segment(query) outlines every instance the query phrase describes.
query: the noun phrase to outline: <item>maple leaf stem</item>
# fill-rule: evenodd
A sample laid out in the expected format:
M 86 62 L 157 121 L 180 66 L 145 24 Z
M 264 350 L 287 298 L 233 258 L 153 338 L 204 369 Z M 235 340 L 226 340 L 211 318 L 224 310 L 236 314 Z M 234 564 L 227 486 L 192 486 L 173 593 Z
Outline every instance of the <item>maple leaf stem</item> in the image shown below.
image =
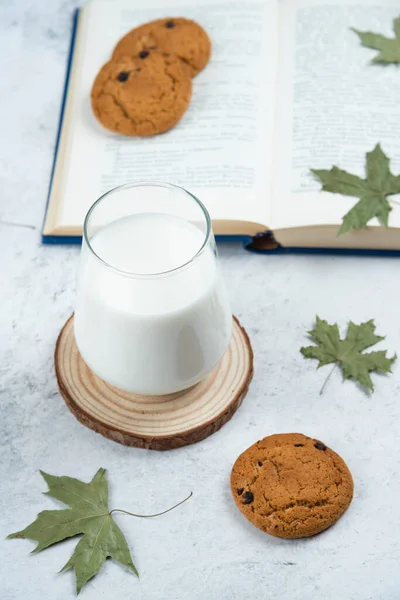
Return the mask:
M 331 376 L 337 367 L 338 366 L 338 362 L 336 362 L 325 380 L 322 386 L 320 391 L 320 395 L 322 395 L 325 388 Z
M 190 493 L 186 498 L 175 505 L 171 507 L 164 511 L 158 513 L 147 515 L 137 514 L 121 509 L 114 509 L 109 512 L 110 515 L 115 512 L 123 513 L 132 516 L 140 518 L 152 518 L 160 516 L 165 514 L 173 510 L 181 505 L 187 501 L 193 494 L 193 492 L 190 492 Z

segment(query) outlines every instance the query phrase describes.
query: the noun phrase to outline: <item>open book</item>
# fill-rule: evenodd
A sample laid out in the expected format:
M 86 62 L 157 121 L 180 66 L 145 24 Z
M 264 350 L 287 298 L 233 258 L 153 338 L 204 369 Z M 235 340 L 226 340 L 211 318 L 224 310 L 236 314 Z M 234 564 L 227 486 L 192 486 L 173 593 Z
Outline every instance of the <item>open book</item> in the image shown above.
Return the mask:
M 400 206 L 393 204 L 387 230 L 374 221 L 365 229 L 337 237 L 342 218 L 358 200 L 322 191 L 309 169 L 328 169 L 334 164 L 363 178 L 365 174 L 365 154 L 379 142 L 391 160 L 392 172 L 400 173 L 400 74 L 395 65 L 381 66 L 370 64 L 375 52 L 361 46 L 359 38 L 350 28 L 375 31 L 392 37 L 392 23 L 399 11 L 397 0 L 249 0 L 245 2 L 220 0 L 149 0 L 142 5 L 126 0 L 92 0 L 79 12 L 66 97 L 44 231 L 44 241 L 67 240 L 81 235 L 84 217 L 91 204 L 107 190 L 130 181 L 165 181 L 183 186 L 201 199 L 210 212 L 216 235 L 253 237 L 267 230 L 282 247 L 400 250 Z M 150 138 L 129 138 L 110 133 L 99 125 L 91 112 L 90 90 L 97 71 L 109 58 L 118 39 L 131 28 L 149 20 L 168 16 L 184 16 L 198 21 L 208 32 L 214 44 L 210 64 L 194 79 L 192 103 L 180 123 L 172 131 Z M 273 237 L 266 235 L 266 248 Z

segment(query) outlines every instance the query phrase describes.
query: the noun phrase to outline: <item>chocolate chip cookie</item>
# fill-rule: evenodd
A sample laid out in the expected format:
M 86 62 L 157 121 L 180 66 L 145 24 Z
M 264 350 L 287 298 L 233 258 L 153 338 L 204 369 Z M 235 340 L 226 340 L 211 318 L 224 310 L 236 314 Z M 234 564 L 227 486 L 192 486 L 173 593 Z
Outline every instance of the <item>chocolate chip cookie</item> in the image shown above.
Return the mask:
M 166 18 L 158 19 L 138 27 L 127 33 L 118 43 L 113 52 L 112 58 L 118 58 L 124 55 L 135 55 L 142 50 L 157 49 L 177 56 L 190 67 L 193 77 L 205 67 L 209 60 L 211 52 L 211 41 L 204 29 L 194 21 L 184 18 Z
M 350 472 L 342 458 L 320 441 L 301 434 L 293 433 L 271 435 L 256 443 L 239 456 L 233 467 L 231 475 L 231 490 L 235 501 L 240 511 L 258 528 L 276 537 L 289 538 L 307 537 L 319 533 L 334 524 L 350 505 L 353 495 L 353 480 Z
M 156 50 L 142 50 L 133 55 L 113 59 L 102 67 L 93 84 L 91 95 L 92 109 L 99 122 L 107 129 L 130 136 L 150 136 L 167 131 L 180 120 L 189 105 L 192 89 L 192 83 L 190 71 L 186 65 L 175 56 L 165 54 Z

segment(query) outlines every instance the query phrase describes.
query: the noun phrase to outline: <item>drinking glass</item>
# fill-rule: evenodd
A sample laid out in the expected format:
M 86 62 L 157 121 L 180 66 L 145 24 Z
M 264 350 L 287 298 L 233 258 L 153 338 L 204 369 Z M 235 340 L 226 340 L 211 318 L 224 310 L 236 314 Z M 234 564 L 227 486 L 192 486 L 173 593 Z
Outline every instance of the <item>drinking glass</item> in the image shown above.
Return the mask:
M 181 391 L 198 383 L 214 369 L 227 350 L 231 337 L 232 317 L 224 283 L 221 275 L 210 217 L 204 205 L 192 194 L 181 187 L 162 183 L 130 183 L 111 190 L 98 199 L 90 209 L 85 219 L 78 282 L 74 329 L 77 346 L 84 361 L 95 374 L 107 382 L 126 391 L 146 395 L 161 395 Z

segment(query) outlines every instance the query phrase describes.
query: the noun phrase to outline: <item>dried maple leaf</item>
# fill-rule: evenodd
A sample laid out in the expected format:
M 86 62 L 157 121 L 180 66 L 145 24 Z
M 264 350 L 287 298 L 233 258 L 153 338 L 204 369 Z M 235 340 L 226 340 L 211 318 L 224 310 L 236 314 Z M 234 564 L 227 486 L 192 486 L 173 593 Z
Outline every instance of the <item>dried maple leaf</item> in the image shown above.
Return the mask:
M 36 520 L 22 531 L 9 535 L 8 538 L 28 538 L 39 542 L 33 552 L 38 552 L 51 545 L 78 534 L 84 534 L 77 545 L 71 558 L 62 570 L 73 568 L 76 574 L 76 587 L 78 595 L 87 581 L 97 574 L 108 556 L 113 558 L 125 566 L 138 576 L 137 571 L 132 561 L 129 549 L 124 536 L 112 518 L 108 505 L 108 487 L 105 469 L 100 468 L 89 484 L 76 479 L 68 477 L 57 477 L 41 472 L 49 487 L 47 494 L 70 506 L 66 510 L 47 510 L 39 513 Z
M 363 32 L 353 28 L 351 28 L 359 37 L 363 46 L 374 49 L 379 50 L 379 53 L 371 61 L 375 63 L 384 63 L 386 64 L 391 63 L 400 64 L 400 18 L 395 18 L 393 24 L 395 36 L 394 38 L 388 38 L 382 35 L 371 32 Z
M 69 506 L 69 509 L 41 511 L 36 520 L 23 530 L 9 535 L 7 539 L 18 538 L 27 538 L 39 542 L 33 552 L 38 552 L 56 543 L 79 534 L 83 534 L 68 562 L 61 570 L 74 569 L 76 576 L 76 590 L 78 594 L 86 583 L 99 572 L 105 560 L 110 556 L 138 576 L 138 572 L 134 566 L 126 540 L 122 532 L 111 516 L 113 512 L 122 512 L 133 516 L 146 518 L 158 516 L 172 510 L 187 500 L 190 496 L 170 509 L 154 515 L 139 515 L 119 509 L 109 510 L 108 503 L 108 486 L 105 469 L 100 468 L 89 484 L 74 478 L 53 476 L 40 471 L 50 489 L 45 493 Z
M 375 390 L 369 372 L 391 373 L 391 366 L 398 356 L 388 358 L 385 351 L 377 351 L 363 354 L 363 351 L 386 338 L 375 335 L 375 326 L 373 320 L 357 325 L 350 321 L 345 339 L 341 341 L 338 324 L 331 325 L 317 316 L 315 328 L 308 333 L 316 344 L 315 346 L 302 347 L 300 351 L 305 358 L 319 359 L 318 368 L 332 363 L 336 364 L 333 370 L 340 365 L 344 379 L 352 378 L 371 391 Z M 321 394 L 330 376 L 330 374 L 321 389 Z
M 378 143 L 372 151 L 366 154 L 366 178 L 364 179 L 333 166 L 330 170 L 323 170 L 311 169 L 311 172 L 322 182 L 322 190 L 347 196 L 359 197 L 359 202 L 344 216 L 338 235 L 341 235 L 351 230 L 364 228 L 371 219 L 376 217 L 383 226 L 387 227 L 389 214 L 392 208 L 387 198 L 388 196 L 400 193 L 400 175 L 395 176 L 390 172 L 389 159 L 382 150 Z

